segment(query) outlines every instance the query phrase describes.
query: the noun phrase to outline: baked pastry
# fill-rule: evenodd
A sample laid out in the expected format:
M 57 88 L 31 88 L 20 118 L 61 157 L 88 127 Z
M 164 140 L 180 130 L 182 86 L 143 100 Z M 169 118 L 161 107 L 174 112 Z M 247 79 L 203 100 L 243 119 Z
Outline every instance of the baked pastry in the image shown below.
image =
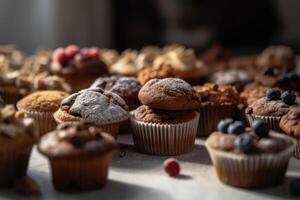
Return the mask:
M 250 83 L 252 84 L 248 84 L 245 88 L 244 91 L 240 93 L 240 95 L 243 100 L 246 104 L 247 105 L 249 105 L 261 98 L 266 96 L 266 93 L 270 87 L 259 85 L 254 83 Z
M 100 49 L 100 54 L 101 58 L 103 61 L 108 67 L 115 63 L 119 58 L 120 55 L 119 54 L 116 50 L 110 49 Z
M 205 66 L 203 62 L 197 58 L 195 53 L 193 49 L 186 49 L 185 47 L 179 46 L 180 47 L 176 47 L 173 49 L 169 50 L 160 56 L 157 57 L 153 63 L 153 66 L 168 65 L 173 68 L 173 71 L 176 77 L 183 79 L 191 84 L 198 84 L 206 80 L 208 77 L 210 73 L 209 69 Z
M 201 104 L 201 99 L 199 95 L 193 90 L 192 86 L 188 84 L 188 83 L 181 79 L 175 78 L 166 78 L 164 79 L 153 79 L 149 81 L 143 86 L 139 92 L 138 97 L 141 103 L 148 106 L 152 108 L 166 110 L 189 110 L 198 108 Z
M 248 71 L 240 69 L 228 69 L 230 70 L 225 70 L 214 73 L 210 78 L 211 82 L 221 85 L 232 85 L 237 87 L 238 91 L 242 91 L 244 87 L 244 86 L 253 81 L 253 77 Z
M 143 85 L 147 82 L 152 79 L 161 79 L 166 78 L 175 77 L 175 75 L 173 71 L 172 67 L 168 66 L 170 65 L 161 64 L 156 66 L 150 67 L 144 69 L 139 72 L 137 78 L 141 85 Z
M 279 126 L 279 124 L 281 117 L 288 113 L 291 107 L 299 107 L 300 103 L 300 100 L 296 97 L 294 93 L 290 91 L 286 91 L 282 93 L 281 92 L 280 90 L 275 88 L 271 88 L 266 92 L 266 96 L 261 98 L 249 105 L 245 112 L 247 116 L 250 123 L 251 125 L 255 119 L 260 119 L 264 120 L 268 124 L 269 128 L 279 132 L 281 132 L 281 130 Z
M 39 134 L 38 132 L 38 137 L 42 136 L 42 135 L 55 129 L 57 125 L 57 124 L 53 117 L 54 112 L 58 110 L 60 106 L 61 101 L 69 95 L 70 94 L 60 91 L 46 90 L 48 91 L 43 91 L 35 92 L 27 96 L 22 99 L 17 103 L 17 107 L 19 111 L 19 113 L 24 113 L 25 115 L 34 119 L 36 127 L 38 128 Z
M 86 190 L 98 189 L 104 187 L 107 181 L 108 171 L 113 152 L 117 149 L 117 144 L 113 137 L 104 132 L 100 131 L 95 127 L 83 122 L 78 122 L 73 124 L 68 123 L 60 124 L 57 129 L 43 136 L 38 145 L 38 150 L 44 155 L 49 158 L 52 172 L 52 179 L 55 189 L 70 192 L 78 192 Z
M 257 62 L 258 67 L 262 68 L 267 67 L 271 67 L 276 68 L 282 70 L 286 68 L 292 69 L 295 68 L 295 61 L 294 54 L 292 49 L 286 46 L 271 46 L 262 51 L 262 52 L 257 58 L 256 64 Z
M 119 130 L 120 124 L 125 121 L 129 118 L 128 108 L 125 101 L 121 97 L 114 93 L 110 92 L 106 92 L 99 88 L 89 88 L 78 92 L 71 95 L 63 100 L 59 109 L 59 110 L 54 113 L 54 117 L 57 123 L 85 121 L 90 123 L 98 127 L 103 131 L 108 133 L 112 135 L 116 138 L 118 134 Z
M 279 125 L 282 131 L 286 134 L 296 139 L 297 143 L 294 153 L 294 157 L 295 157 L 298 159 L 300 159 L 300 108 L 298 107 L 292 107 L 294 108 L 290 108 L 289 112 L 282 117 Z
M 15 71 L 15 70 L 19 70 L 22 66 L 24 61 L 24 56 L 22 52 L 17 49 L 14 45 L 1 45 L 0 48 L 0 71 L 1 73 Z
M 218 176 L 221 181 L 226 184 L 238 187 L 247 188 L 261 188 L 274 186 L 283 182 L 284 180 L 289 160 L 293 152 L 295 145 L 295 141 L 289 137 L 269 130 L 267 124 L 260 120 L 255 121 L 252 126 L 252 128 L 245 128 L 240 122 L 227 119 L 220 122 L 218 126 L 219 131 L 212 133 L 206 141 L 205 143 Z
M 68 84 L 72 85 L 73 91 L 77 91 L 88 87 L 92 84 L 95 79 L 103 75 L 108 74 L 108 70 L 106 65 L 101 59 L 99 50 L 97 47 L 85 48 L 80 48 L 75 45 L 70 45 L 65 48 L 59 48 L 54 51 L 52 55 L 52 62 L 50 66 L 49 71 L 53 74 L 62 77 Z
M 47 72 L 51 64 L 52 60 L 52 50 L 48 49 L 38 49 L 35 54 L 25 59 L 24 63 L 24 67 L 20 70 L 25 70 L 35 74 L 46 72 Z
M 8 105 L 1 108 L 0 113 L 0 171 L 0 188 L 9 187 L 13 186 L 16 179 L 22 178 L 26 176 L 30 156 L 32 148 L 35 142 L 36 142 L 35 135 L 36 134 L 33 120 L 29 118 L 24 118 L 22 119 L 15 117 L 16 111 L 13 105 Z
M 133 132 L 133 137 L 135 148 L 137 151 L 148 154 L 157 155 L 177 155 L 190 152 L 193 148 L 196 136 L 198 123 L 199 119 L 199 114 L 194 111 L 177 111 L 161 110 L 155 109 L 145 105 L 142 105 L 132 112 L 131 121 Z
M 139 104 L 138 98 L 137 96 L 141 86 L 140 84 L 135 77 L 130 77 L 118 75 L 112 75 L 114 76 L 105 77 L 101 77 L 96 80 L 90 87 L 91 88 L 100 88 L 104 90 L 104 91 L 111 92 L 118 94 L 120 97 L 124 99 L 126 103 L 130 110 L 135 109 Z
M 217 129 L 217 125 L 220 120 L 226 118 L 234 118 L 238 105 L 243 103 L 241 98 L 240 98 L 239 94 L 234 86 L 217 85 L 217 84 L 208 83 L 201 86 L 193 86 L 194 89 L 201 98 L 201 104 L 197 110 L 200 114 L 201 117 L 199 123 L 197 136 L 207 136 L 211 133 Z

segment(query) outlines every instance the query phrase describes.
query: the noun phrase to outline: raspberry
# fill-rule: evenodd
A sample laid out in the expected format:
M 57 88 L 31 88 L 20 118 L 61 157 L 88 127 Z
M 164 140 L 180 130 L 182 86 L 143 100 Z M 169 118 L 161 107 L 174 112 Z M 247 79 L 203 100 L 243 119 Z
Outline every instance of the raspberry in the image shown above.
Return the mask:
M 164 161 L 164 168 L 165 172 L 169 174 L 169 176 L 178 176 L 180 172 L 180 167 L 179 163 L 176 159 L 172 158 L 170 158 Z
M 52 57 L 52 59 L 60 63 L 61 64 L 66 64 L 68 61 L 68 56 L 66 54 L 64 49 L 62 48 L 58 48 L 53 52 Z
M 100 50 L 96 47 L 93 47 L 88 50 L 88 54 L 91 59 L 98 59 L 100 54 L 99 51 Z
M 75 45 L 70 45 L 66 47 L 65 50 L 66 55 L 70 58 L 73 58 L 79 51 L 79 47 Z

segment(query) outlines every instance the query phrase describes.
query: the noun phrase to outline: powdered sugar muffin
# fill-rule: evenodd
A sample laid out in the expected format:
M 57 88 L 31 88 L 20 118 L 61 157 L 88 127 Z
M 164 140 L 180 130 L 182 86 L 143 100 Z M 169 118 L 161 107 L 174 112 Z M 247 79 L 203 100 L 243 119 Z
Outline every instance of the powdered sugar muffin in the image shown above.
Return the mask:
M 116 137 L 117 137 L 119 130 L 120 124 L 125 121 L 129 118 L 128 108 L 125 101 L 121 97 L 114 93 L 110 92 L 106 92 L 99 88 L 89 88 L 78 92 L 71 95 L 63 100 L 61 104 L 60 109 L 54 113 L 54 118 L 58 123 L 69 122 L 85 121 L 90 123 L 96 126 L 102 130 Z

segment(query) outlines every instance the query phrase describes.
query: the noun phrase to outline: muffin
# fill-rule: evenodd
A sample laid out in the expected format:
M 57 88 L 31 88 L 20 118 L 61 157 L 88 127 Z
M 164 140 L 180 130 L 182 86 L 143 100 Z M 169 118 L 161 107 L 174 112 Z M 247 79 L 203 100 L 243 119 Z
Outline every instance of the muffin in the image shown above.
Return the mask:
M 13 105 L 8 105 L 1 108 L 0 115 L 0 154 L 0 188 L 11 187 L 17 179 L 25 177 L 27 173 L 28 164 L 31 151 L 33 146 L 36 141 L 35 136 L 35 129 L 33 124 L 33 120 L 29 118 L 18 119 L 15 115 L 16 111 Z
M 105 77 L 101 77 L 96 80 L 90 87 L 91 88 L 97 88 L 97 87 L 102 89 L 105 91 L 112 92 L 117 94 L 122 98 L 124 99 L 126 103 L 130 110 L 132 110 L 136 108 L 139 104 L 138 98 L 137 96 L 141 86 L 140 84 L 135 77 L 130 77 L 119 75 L 112 75 L 114 76 Z
M 103 75 L 108 74 L 108 70 L 106 65 L 101 59 L 99 50 L 97 47 L 85 48 L 80 48 L 75 45 L 70 45 L 65 48 L 59 48 L 54 51 L 52 55 L 52 62 L 48 71 L 53 74 L 63 78 L 66 82 L 72 86 L 74 92 L 88 87 L 92 84 L 95 79 Z
M 131 123 L 133 131 L 133 137 L 135 149 L 140 152 L 155 155 L 177 155 L 189 152 L 193 149 L 196 136 L 199 119 L 199 114 L 192 110 L 198 107 L 201 102 L 200 96 L 196 94 L 191 85 L 181 79 L 173 78 L 160 79 L 162 80 L 154 79 L 147 82 L 140 91 L 138 97 L 143 105 L 131 112 Z
M 118 60 L 120 55 L 119 54 L 116 50 L 111 49 L 107 49 L 103 48 L 105 49 L 100 49 L 100 54 L 101 58 L 103 61 L 107 66 L 111 66 L 113 64 Z
M 170 65 L 161 64 L 156 66 L 150 67 L 144 69 L 139 72 L 137 78 L 141 85 L 143 85 L 147 82 L 152 79 L 161 79 L 166 78 L 175 77 L 175 75 L 173 71 L 172 67 L 168 66 Z
M 259 99 L 248 106 L 245 112 L 250 123 L 251 125 L 255 119 L 262 119 L 268 124 L 269 128 L 274 130 L 278 132 L 282 132 L 279 126 L 279 124 L 281 117 L 288 113 L 291 107 L 298 107 L 300 104 L 300 100 L 295 96 L 293 92 L 289 91 L 285 91 L 282 94 L 280 90 L 275 88 L 272 88 L 267 91 L 266 96 Z
M 168 51 L 160 56 L 157 57 L 153 63 L 153 66 L 168 65 L 173 68 L 173 73 L 174 73 L 176 77 L 180 78 L 190 83 L 191 84 L 198 84 L 205 81 L 208 77 L 210 73 L 209 69 L 208 69 L 200 59 L 198 59 L 193 49 L 187 49 L 184 47 L 180 46 Z
M 285 68 L 291 69 L 295 68 L 295 60 L 293 51 L 291 48 L 284 46 L 271 46 L 262 51 L 262 52 L 257 58 L 256 62 L 258 66 L 258 67 L 262 68 L 267 67 L 272 67 L 277 69 L 282 70 Z
M 240 69 L 228 69 L 230 70 L 225 70 L 214 73 L 210 78 L 211 82 L 221 85 L 230 85 L 234 86 L 239 90 L 237 91 L 242 91 L 244 87 L 244 86 L 253 81 L 253 77 L 248 71 Z
M 78 192 L 87 190 L 98 189 L 104 187 L 107 181 L 108 171 L 113 152 L 117 148 L 117 144 L 112 136 L 100 131 L 95 127 L 90 124 L 82 122 L 78 122 L 72 124 L 68 123 L 60 124 L 57 129 L 43 136 L 38 145 L 38 149 L 40 153 L 49 158 L 51 167 L 53 184 L 55 189 L 70 192 Z
M 48 132 L 54 130 L 57 124 L 53 117 L 54 112 L 58 110 L 60 106 L 61 101 L 69 95 L 69 94 L 64 92 L 58 91 L 53 91 L 49 90 L 47 91 L 43 91 L 35 92 L 27 96 L 22 99 L 17 103 L 17 107 L 20 113 L 24 113 L 25 115 L 34 119 L 36 126 L 38 129 L 38 137 L 39 137 Z
M 194 90 L 201 96 L 201 104 L 197 110 L 200 114 L 201 117 L 199 122 L 197 134 L 199 136 L 207 136 L 211 133 L 217 129 L 217 125 L 220 120 L 224 118 L 234 118 L 238 105 L 242 103 L 242 101 L 239 94 L 234 86 L 225 86 L 214 84 L 208 83 L 201 86 L 193 86 Z
M 120 124 L 125 121 L 129 118 L 128 108 L 125 101 L 121 97 L 114 93 L 110 92 L 106 92 L 99 88 L 89 88 L 78 92 L 71 95 L 63 100 L 59 109 L 59 110 L 54 113 L 54 117 L 57 123 L 85 121 L 90 123 L 98 127 L 103 131 L 108 133 L 112 135 L 116 138 L 118 134 L 119 130 Z
M 295 141 L 289 137 L 269 130 L 267 124 L 259 119 L 253 123 L 252 129 L 243 127 L 239 122 L 233 122 L 233 120 L 228 119 L 220 122 L 218 126 L 220 130 L 211 134 L 205 143 L 219 179 L 224 183 L 232 186 L 246 188 L 262 188 L 274 186 L 283 182 L 288 165 L 289 160 L 293 152 L 295 145 Z
M 52 61 L 52 51 L 48 49 L 38 49 L 35 53 L 35 54 L 25 59 L 24 63 L 24 67 L 22 69 L 29 71 L 33 73 L 40 73 L 47 72 Z
M 291 108 L 288 113 L 283 116 L 280 121 L 280 127 L 284 133 L 296 139 L 297 143 L 294 153 L 294 157 L 298 159 L 300 159 L 300 108 L 298 107 L 294 107 L 296 108 Z
M 118 74 L 128 76 L 136 76 L 140 69 L 137 66 L 135 62 L 138 55 L 138 53 L 137 51 L 128 49 L 122 53 L 117 61 L 109 67 L 109 70 L 111 74 Z
M 246 105 L 249 105 L 261 98 L 266 96 L 266 93 L 270 87 L 254 84 L 250 84 L 246 86 L 244 91 L 240 93 L 241 98 L 245 101 Z
M 18 70 L 22 67 L 24 60 L 24 56 L 22 52 L 17 49 L 14 45 L 1 45 L 0 48 L 0 71 L 1 73 L 5 72 L 9 72 L 13 71 Z

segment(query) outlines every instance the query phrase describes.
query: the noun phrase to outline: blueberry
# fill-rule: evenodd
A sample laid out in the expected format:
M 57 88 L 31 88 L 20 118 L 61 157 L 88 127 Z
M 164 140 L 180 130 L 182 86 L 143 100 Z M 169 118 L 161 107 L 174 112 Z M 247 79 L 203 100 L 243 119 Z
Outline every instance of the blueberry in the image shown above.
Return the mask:
M 233 123 L 233 120 L 229 118 L 222 120 L 218 123 L 217 129 L 218 127 L 218 131 L 225 133 L 227 133 L 228 126 L 232 123 Z
M 267 124 L 267 123 L 262 120 L 255 120 L 252 125 L 252 128 L 256 135 L 257 135 L 261 138 L 263 137 L 267 137 L 269 132 L 269 128 Z
M 268 99 L 271 100 L 276 100 L 280 99 L 281 92 L 280 90 L 275 88 L 272 88 L 268 90 L 266 94 Z
M 290 184 L 290 192 L 294 195 L 296 196 L 300 196 L 300 179 L 298 178 L 299 179 L 294 179 Z
M 235 122 L 229 125 L 228 128 L 227 132 L 233 134 L 238 135 L 244 132 L 245 130 L 245 126 L 243 122 L 239 121 L 235 121 Z
M 252 138 L 249 134 L 245 133 L 242 134 L 236 137 L 235 141 L 234 142 L 235 147 L 241 151 L 247 154 L 248 153 L 252 152 L 254 148 L 254 143 Z
M 284 86 L 288 86 L 290 81 L 289 77 L 285 74 L 284 74 L 280 76 L 279 76 L 278 80 L 278 84 Z
M 275 72 L 273 68 L 269 67 L 267 68 L 263 71 L 263 75 L 270 76 L 274 76 L 275 74 Z
M 281 98 L 281 99 L 285 104 L 289 105 L 293 105 L 296 99 L 296 98 L 295 94 L 291 91 L 288 90 L 288 91 L 283 92 L 280 98 Z

